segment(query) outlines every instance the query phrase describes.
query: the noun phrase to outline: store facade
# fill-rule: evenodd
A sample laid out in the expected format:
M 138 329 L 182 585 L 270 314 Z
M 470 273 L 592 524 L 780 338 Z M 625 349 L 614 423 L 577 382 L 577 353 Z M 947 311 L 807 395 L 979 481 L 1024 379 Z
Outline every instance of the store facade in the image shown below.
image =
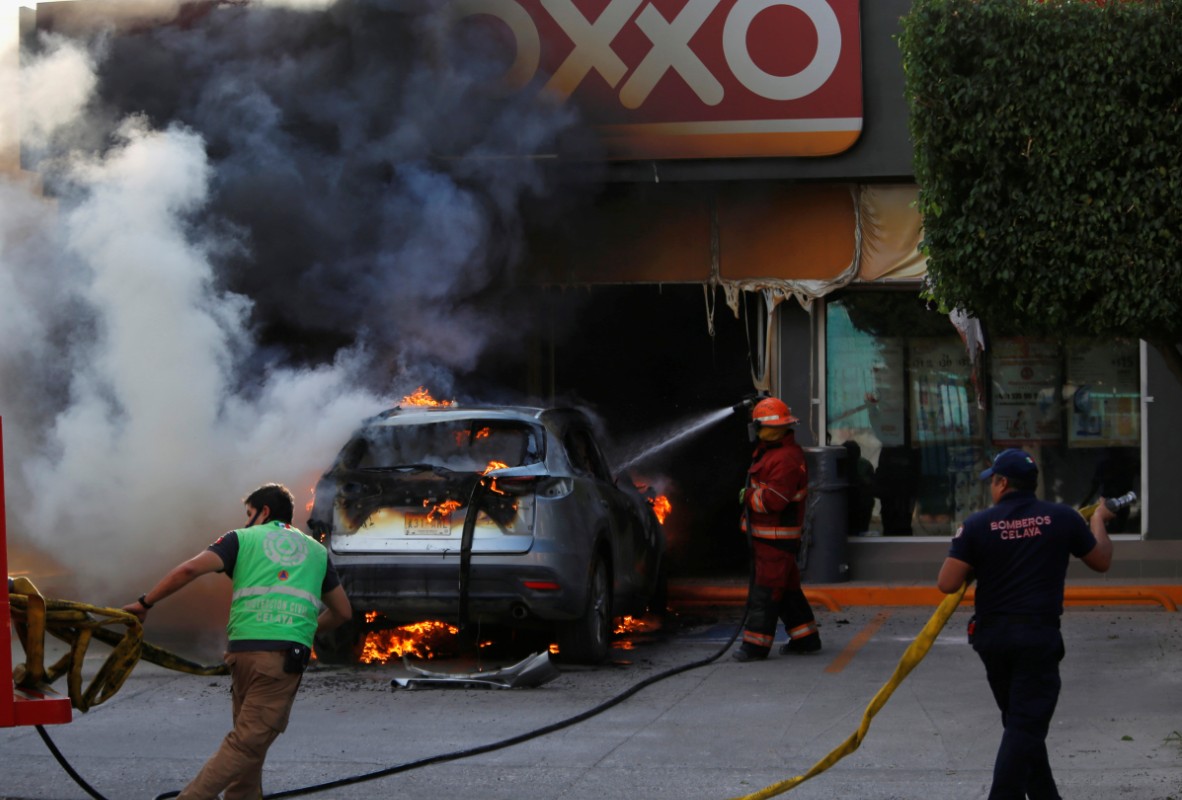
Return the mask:
M 761 308 L 766 326 L 754 344 L 753 387 L 782 395 L 807 422 L 797 436 L 806 445 L 843 446 L 848 452 L 850 577 L 857 580 L 931 581 L 960 520 L 991 502 L 978 474 L 1000 448 L 1023 447 L 1041 464 L 1040 495 L 1077 506 L 1134 490 L 1139 501 L 1113 525 L 1119 553 L 1111 577 L 1169 581 L 1182 577 L 1182 529 L 1174 522 L 1166 499 L 1176 474 L 1172 445 L 1182 442 L 1176 404 L 1182 393 L 1156 354 L 1138 339 L 1030 338 L 1020 329 L 982 331 L 976 321 L 938 314 L 919 299 L 926 263 L 919 249 L 923 224 L 916 211 L 900 53 L 894 40 L 909 0 L 829 1 L 838 17 L 856 16 L 862 80 L 844 91 L 857 93 L 858 136 L 841 151 L 807 154 L 786 150 L 777 158 L 764 149 L 706 159 L 666 158 L 658 150 L 621 151 L 608 169 L 613 185 L 583 225 L 565 231 L 561 243 L 535 249 L 547 279 L 559 285 L 700 284 L 720 296 L 735 314 Z M 786 2 L 758 4 L 816 12 L 816 3 Z

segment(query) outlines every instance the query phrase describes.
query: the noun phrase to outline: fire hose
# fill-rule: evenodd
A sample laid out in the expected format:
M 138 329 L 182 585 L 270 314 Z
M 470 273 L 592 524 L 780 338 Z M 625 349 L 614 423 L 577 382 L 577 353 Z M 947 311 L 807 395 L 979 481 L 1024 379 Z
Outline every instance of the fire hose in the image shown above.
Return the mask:
M 204 676 L 229 674 L 225 664 L 203 666 L 144 641 L 142 625 L 134 615 L 121 610 L 62 600 L 44 598 L 33 583 L 24 577 L 16 577 L 9 598 L 13 623 L 26 655 L 25 663 L 14 667 L 14 681 L 19 688 L 37 689 L 66 675 L 68 692 L 73 708 L 83 712 L 107 700 L 117 692 L 140 659 L 177 671 Z M 83 687 L 82 666 L 91 640 L 97 640 L 113 648 L 87 686 Z M 53 664 L 45 665 L 45 639 L 46 633 L 68 643 L 69 650 Z M 124 626 L 122 635 L 111 628 Z
M 67 688 L 72 707 L 82 712 L 106 701 L 120 689 L 140 659 L 174 670 L 204 676 L 229 674 L 226 665 L 203 666 L 144 641 L 142 625 L 137 617 L 122 610 L 69 601 L 44 598 L 34 584 L 25 577 L 9 578 L 9 599 L 11 619 L 26 656 L 25 663 L 14 665 L 13 677 L 16 687 L 41 690 L 63 675 L 67 675 Z M 74 770 L 41 725 L 36 725 L 39 736 L 69 776 L 93 798 L 106 800 Z M 111 646 L 111 651 L 88 685 L 83 687 L 82 667 L 92 639 Z M 69 644 L 69 650 L 51 665 L 45 665 L 45 638 L 47 633 Z M 125 628 L 122 634 L 110 629 L 120 625 Z

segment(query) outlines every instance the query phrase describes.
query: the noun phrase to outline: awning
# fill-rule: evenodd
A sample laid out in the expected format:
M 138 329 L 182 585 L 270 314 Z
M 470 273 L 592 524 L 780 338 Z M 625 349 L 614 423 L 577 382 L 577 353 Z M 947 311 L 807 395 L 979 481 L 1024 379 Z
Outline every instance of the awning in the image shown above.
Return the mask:
M 926 274 L 926 257 L 917 250 L 923 237 L 922 219 L 916 207 L 918 187 L 913 184 L 875 185 L 862 185 L 859 194 L 860 218 L 862 237 L 859 280 L 866 281 L 901 280 L 919 280 Z
M 741 291 L 767 291 L 777 298 L 795 297 L 804 305 L 854 281 L 917 280 L 926 273 L 926 259 L 917 251 L 923 224 L 914 204 L 919 190 L 913 185 L 742 183 L 716 185 L 648 184 L 613 187 L 586 215 L 536 237 L 531 244 L 533 276 L 542 283 L 561 285 L 657 283 L 699 283 L 723 287 L 731 295 Z

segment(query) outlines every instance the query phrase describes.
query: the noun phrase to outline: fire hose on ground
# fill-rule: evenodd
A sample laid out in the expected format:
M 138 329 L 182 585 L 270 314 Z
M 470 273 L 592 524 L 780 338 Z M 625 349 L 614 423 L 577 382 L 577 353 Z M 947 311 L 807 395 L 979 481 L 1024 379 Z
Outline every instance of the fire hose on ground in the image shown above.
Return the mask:
M 73 708 L 83 712 L 107 700 L 117 692 L 140 659 L 177 671 L 204 676 L 230 674 L 225 664 L 209 666 L 200 665 L 144 641 L 141 622 L 133 615 L 121 610 L 62 600 L 44 598 L 33 583 L 24 577 L 13 578 L 13 589 L 9 594 L 13 624 L 26 654 L 25 663 L 14 668 L 14 682 L 19 688 L 38 689 L 66 674 L 68 694 Z M 112 647 L 111 651 L 87 686 L 83 686 L 82 665 L 91 640 L 97 640 Z M 70 645 L 68 652 L 51 665 L 45 665 L 45 637 L 47 633 Z M 124 626 L 123 634 L 111 629 Z
M 903 654 L 890 678 L 879 690 L 866 708 L 857 730 L 804 774 L 768 786 L 756 792 L 736 798 L 734 800 L 761 800 L 787 792 L 807 780 L 823 772 L 859 747 L 869 729 L 871 721 L 884 705 L 904 678 L 922 661 L 952 614 L 957 609 L 968 587 L 966 582 L 957 593 L 946 596 L 924 627 Z
M 14 677 L 18 686 L 40 687 L 67 673 L 72 704 L 82 712 L 110 698 L 120 687 L 140 657 L 167 668 L 199 675 L 227 675 L 226 665 L 202 666 L 144 642 L 138 618 L 119 610 L 59 600 L 45 600 L 28 579 L 18 578 L 10 597 L 14 622 L 29 661 Z M 458 760 L 506 748 L 577 724 L 612 708 L 647 687 L 672 676 L 712 663 L 729 650 L 746 623 L 746 611 L 728 640 L 711 656 L 666 670 L 639 682 L 616 696 L 584 712 L 540 728 L 488 744 L 416 760 L 359 775 L 265 795 L 266 800 L 298 796 L 386 777 L 426 766 Z M 924 658 L 968 590 L 968 583 L 945 598 L 900 658 L 893 673 L 868 704 L 856 731 L 804 773 L 732 800 L 762 800 L 782 794 L 825 771 L 861 746 L 873 719 L 901 683 Z M 88 688 L 81 689 L 81 663 L 91 637 L 114 647 Z M 53 755 L 72 778 L 96 800 L 106 800 L 75 772 L 41 726 L 36 728 Z M 44 667 L 44 632 L 71 643 L 70 651 L 51 667 Z M 1086 520 L 1099 507 L 1097 503 L 1080 510 Z M 120 623 L 128 629 L 122 636 L 106 629 Z M 175 797 L 179 790 L 158 795 L 155 800 Z

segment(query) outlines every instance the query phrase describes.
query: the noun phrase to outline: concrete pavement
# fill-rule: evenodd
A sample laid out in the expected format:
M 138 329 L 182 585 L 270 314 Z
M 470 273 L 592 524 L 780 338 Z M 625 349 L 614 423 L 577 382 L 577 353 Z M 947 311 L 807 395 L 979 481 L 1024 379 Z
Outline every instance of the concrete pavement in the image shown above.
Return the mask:
M 308 796 L 326 798 L 400 797 L 481 800 L 717 799 L 738 797 L 806 771 L 856 730 L 866 707 L 933 610 L 929 607 L 856 606 L 835 611 L 817 608 L 826 650 L 815 657 L 777 657 L 747 665 L 726 658 L 658 682 L 589 721 L 512 747 Z M 270 794 L 502 740 L 578 714 L 667 669 L 707 657 L 722 646 L 741 614 L 741 607 L 684 608 L 663 634 L 629 639 L 633 649 L 616 651 L 616 664 L 598 669 L 564 668 L 559 679 L 534 690 L 391 690 L 390 679 L 405 673 L 399 666 L 323 668 L 308 672 L 288 730 L 272 748 L 265 773 Z M 1182 634 L 1177 615 L 1152 604 L 1122 607 L 1070 608 L 1064 616 L 1064 687 L 1048 743 L 1060 790 L 1068 800 L 1182 800 Z M 958 610 L 928 655 L 876 716 L 861 749 L 783 796 L 800 800 L 985 799 L 1001 726 L 980 665 L 963 636 L 969 609 Z M 228 679 L 185 676 L 141 663 L 115 699 L 48 731 L 79 773 L 108 799 L 133 800 L 180 788 L 213 750 L 229 725 Z M 66 800 L 86 797 L 52 758 L 33 729 L 0 729 L 0 797 Z M 176 648 L 197 660 L 215 661 L 221 643 L 215 635 Z M 443 661 L 431 669 L 466 671 L 472 664 Z

